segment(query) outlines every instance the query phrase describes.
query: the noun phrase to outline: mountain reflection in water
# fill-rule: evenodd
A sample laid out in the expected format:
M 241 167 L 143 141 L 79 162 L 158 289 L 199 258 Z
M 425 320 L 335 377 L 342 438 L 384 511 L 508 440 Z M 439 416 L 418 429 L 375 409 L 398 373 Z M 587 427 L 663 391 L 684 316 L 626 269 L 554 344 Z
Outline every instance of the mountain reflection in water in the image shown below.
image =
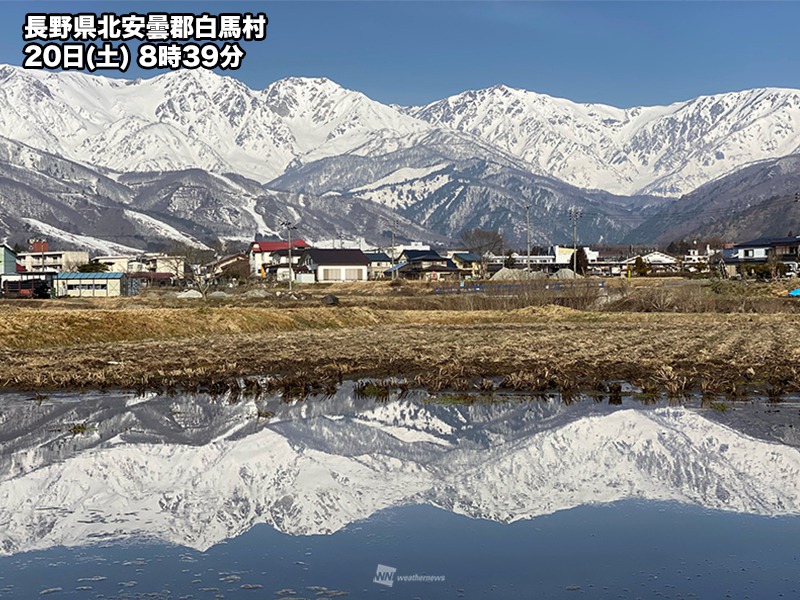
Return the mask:
M 286 404 L 276 398 L 230 402 L 201 395 L 138 397 L 126 394 L 59 395 L 37 402 L 19 394 L 4 394 L 0 419 L 0 517 L 3 554 L 124 539 L 140 539 L 170 543 L 202 551 L 244 533 L 260 522 L 291 536 L 330 534 L 387 508 L 427 504 L 469 517 L 509 523 L 575 507 L 632 499 L 681 502 L 718 510 L 771 516 L 800 514 L 800 451 L 794 447 L 750 436 L 728 426 L 714 411 L 677 407 L 611 406 L 586 399 L 567 407 L 557 399 L 463 405 L 428 402 L 422 391 L 384 403 L 354 397 L 352 384 L 345 384 L 333 397 Z

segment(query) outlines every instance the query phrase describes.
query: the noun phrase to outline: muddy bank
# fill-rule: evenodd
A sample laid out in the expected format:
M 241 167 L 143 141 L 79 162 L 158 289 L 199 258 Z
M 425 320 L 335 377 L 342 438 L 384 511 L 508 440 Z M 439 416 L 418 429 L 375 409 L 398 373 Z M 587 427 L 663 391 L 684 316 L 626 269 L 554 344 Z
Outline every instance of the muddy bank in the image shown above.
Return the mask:
M 774 397 L 800 390 L 800 350 L 797 345 L 800 319 L 789 315 L 711 315 L 595 313 L 547 308 L 473 313 L 442 313 L 435 311 L 392 311 L 390 315 L 363 308 L 354 313 L 328 311 L 324 326 L 315 315 L 294 315 L 291 323 L 254 331 L 231 331 L 231 322 L 218 315 L 217 329 L 198 333 L 188 326 L 181 337 L 158 338 L 159 332 L 131 323 L 128 330 L 113 327 L 113 340 L 102 340 L 95 327 L 84 328 L 94 337 L 73 343 L 9 343 L 13 336 L 0 337 L 1 387 L 34 390 L 95 388 L 172 389 L 214 389 L 236 384 L 236 378 L 260 374 L 276 375 L 275 387 L 299 388 L 332 385 L 343 379 L 363 377 L 402 377 L 414 384 L 433 389 L 471 389 L 492 384 L 515 390 L 555 389 L 568 393 L 589 389 L 609 389 L 609 380 L 632 381 L 646 390 L 662 390 L 676 395 L 693 389 L 709 394 L 740 395 L 754 388 Z M 158 315 L 158 319 L 177 320 L 181 315 Z M 18 322 L 17 335 L 26 335 Z M 75 332 L 64 336 L 75 342 Z

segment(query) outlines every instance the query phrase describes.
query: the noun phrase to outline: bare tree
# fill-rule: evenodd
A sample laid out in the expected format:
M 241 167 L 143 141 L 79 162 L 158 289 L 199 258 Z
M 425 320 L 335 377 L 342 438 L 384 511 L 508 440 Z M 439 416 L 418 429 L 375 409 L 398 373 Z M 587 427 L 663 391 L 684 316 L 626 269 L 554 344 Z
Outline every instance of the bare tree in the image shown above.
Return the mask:
M 497 231 L 475 228 L 470 230 L 464 230 L 460 235 L 460 239 L 466 250 L 472 253 L 478 254 L 481 258 L 481 276 L 485 277 L 488 270 L 489 255 L 501 253 L 504 246 L 504 240 L 502 234 Z
M 180 280 L 191 283 L 205 298 L 213 284 L 213 273 L 210 273 L 207 264 L 215 258 L 215 251 L 179 243 L 175 243 L 169 248 L 167 261 L 170 265 L 174 265 L 174 274 Z

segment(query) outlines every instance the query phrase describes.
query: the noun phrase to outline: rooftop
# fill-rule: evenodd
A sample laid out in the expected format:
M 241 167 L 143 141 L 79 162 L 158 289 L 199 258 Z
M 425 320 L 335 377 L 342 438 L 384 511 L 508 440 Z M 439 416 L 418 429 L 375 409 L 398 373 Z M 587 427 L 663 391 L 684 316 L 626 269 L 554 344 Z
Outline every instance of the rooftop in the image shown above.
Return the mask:
M 105 272 L 91 273 L 69 272 L 64 273 L 58 273 L 55 278 L 60 280 L 75 279 L 89 280 L 108 279 L 120 279 L 126 276 L 126 274 L 121 272 Z

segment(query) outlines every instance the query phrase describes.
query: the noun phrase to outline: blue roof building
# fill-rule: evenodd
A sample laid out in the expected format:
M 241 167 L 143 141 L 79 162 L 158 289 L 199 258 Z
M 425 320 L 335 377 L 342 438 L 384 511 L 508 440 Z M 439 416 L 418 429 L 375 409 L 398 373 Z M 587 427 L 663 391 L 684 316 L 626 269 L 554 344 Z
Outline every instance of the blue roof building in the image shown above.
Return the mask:
M 63 272 L 57 274 L 54 281 L 55 296 L 60 297 L 115 297 L 132 295 L 126 273 L 116 272 L 83 273 L 77 272 Z

